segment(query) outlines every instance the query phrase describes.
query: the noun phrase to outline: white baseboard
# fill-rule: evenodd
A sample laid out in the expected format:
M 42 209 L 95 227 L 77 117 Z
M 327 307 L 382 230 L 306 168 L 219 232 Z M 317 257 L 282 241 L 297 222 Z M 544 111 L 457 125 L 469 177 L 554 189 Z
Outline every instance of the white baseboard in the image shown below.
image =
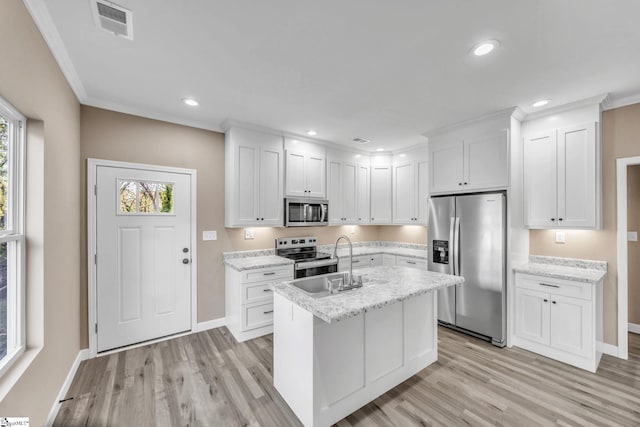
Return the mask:
M 49 414 L 45 425 L 48 427 L 52 426 L 53 423 L 57 415 L 61 405 L 60 400 L 64 399 L 69 390 L 69 389 L 78 369 L 81 362 L 89 358 L 89 349 L 84 349 L 79 351 L 79 352 L 71 367 L 69 372 L 58 394 Z
M 635 334 L 640 334 L 640 324 L 628 323 L 628 331 Z
M 198 323 L 196 325 L 193 332 L 195 333 L 224 326 L 226 325 L 226 318 L 222 317 L 224 318 L 220 318 Z
M 618 347 L 614 345 L 605 343 L 603 343 L 602 346 L 602 352 L 605 354 L 610 355 L 616 357 L 618 357 Z

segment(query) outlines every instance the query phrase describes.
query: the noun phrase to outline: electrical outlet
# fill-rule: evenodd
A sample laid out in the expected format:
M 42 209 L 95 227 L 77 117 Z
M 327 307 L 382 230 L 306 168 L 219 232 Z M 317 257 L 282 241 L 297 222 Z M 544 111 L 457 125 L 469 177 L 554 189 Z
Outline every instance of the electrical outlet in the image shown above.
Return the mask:
M 559 231 L 558 230 L 555 234 L 555 242 L 564 244 L 565 242 L 565 232 Z
M 627 233 L 627 240 L 631 242 L 637 242 L 638 240 L 638 232 L 634 231 L 632 231 Z
M 203 241 L 210 241 L 217 240 L 217 231 L 213 230 L 211 231 L 203 231 L 203 238 L 202 236 Z
M 245 229 L 245 240 L 255 239 L 254 238 L 254 233 L 253 229 Z

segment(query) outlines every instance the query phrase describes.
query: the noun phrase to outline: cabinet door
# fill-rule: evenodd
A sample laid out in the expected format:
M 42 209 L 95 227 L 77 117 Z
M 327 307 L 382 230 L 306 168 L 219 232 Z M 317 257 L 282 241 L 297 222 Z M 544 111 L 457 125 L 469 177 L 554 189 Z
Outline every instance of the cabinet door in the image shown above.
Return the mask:
M 435 143 L 430 146 L 430 175 L 429 184 L 431 189 L 431 193 L 458 191 L 463 189 L 463 145 L 461 141 L 457 142 L 441 142 Z
M 415 206 L 416 206 L 415 181 L 414 162 L 406 162 L 406 163 L 394 165 L 393 188 L 393 224 L 415 224 L 414 218 L 417 218 Z
M 382 266 L 383 264 L 383 255 L 381 254 L 375 254 L 370 256 L 370 265 L 371 267 L 378 266 Z
M 481 137 L 464 140 L 464 176 L 463 185 L 465 190 L 473 190 L 504 188 L 508 187 L 509 177 L 508 138 L 507 130 Z
M 343 220 L 342 193 L 342 163 L 335 161 L 329 161 L 328 168 L 328 190 L 329 212 L 329 219 L 330 225 L 337 225 L 342 224 Z
M 586 124 L 558 130 L 557 154 L 558 158 L 558 210 L 557 227 L 597 227 L 596 220 L 596 199 L 597 189 L 595 123 Z
M 417 207 L 417 223 L 423 225 L 428 225 L 428 200 L 429 196 L 428 183 L 428 161 L 423 161 L 416 164 L 416 175 L 417 197 L 416 203 Z
M 594 339 L 594 335 L 592 323 L 591 301 L 561 296 L 555 296 L 551 295 L 550 322 L 550 343 L 553 348 L 581 356 L 586 357 L 590 357 L 593 351 Z
M 286 150 L 285 177 L 285 192 L 287 197 L 306 197 L 308 196 L 305 179 L 305 154 Z
M 396 256 L 394 255 L 387 254 L 383 254 L 382 261 L 383 266 L 395 266 L 396 264 Z
M 247 145 L 242 144 L 237 146 L 236 157 L 237 165 L 235 177 L 236 184 L 236 217 L 233 225 L 259 225 L 260 212 L 259 209 L 259 173 L 260 151 L 259 146 Z
M 356 224 L 358 219 L 357 212 L 357 171 L 358 173 L 357 165 L 352 163 L 344 163 L 342 166 L 342 217 L 344 218 L 344 222 L 348 224 Z
M 282 185 L 283 179 L 282 150 L 275 148 L 267 147 L 263 147 L 261 151 L 260 176 L 261 177 L 259 185 L 260 189 L 260 225 L 268 225 L 283 226 L 283 215 L 284 207 Z M 243 197 L 241 193 L 240 197 Z
M 364 165 L 358 165 L 357 187 L 357 223 L 362 224 L 368 224 L 370 221 L 370 182 L 369 167 Z
M 550 329 L 549 318 L 550 307 L 549 294 L 544 293 L 527 289 L 516 288 L 516 335 L 522 338 L 542 344 L 548 345 Z
M 325 179 L 325 158 L 317 155 L 308 155 L 305 159 L 305 166 L 306 196 L 311 197 L 326 198 Z
M 382 165 L 384 166 L 371 166 L 371 224 L 391 224 L 392 220 L 391 216 L 392 210 L 391 177 L 391 166 Z
M 557 178 L 556 173 L 557 169 L 556 152 L 556 131 L 525 138 L 524 143 L 524 188 L 525 210 L 525 225 L 531 228 L 549 228 L 555 226 L 557 215 Z

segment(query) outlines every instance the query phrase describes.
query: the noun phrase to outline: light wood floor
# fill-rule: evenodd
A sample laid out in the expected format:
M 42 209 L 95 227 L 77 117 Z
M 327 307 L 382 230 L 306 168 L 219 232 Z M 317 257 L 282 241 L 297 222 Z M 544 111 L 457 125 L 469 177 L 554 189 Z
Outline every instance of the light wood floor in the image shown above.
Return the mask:
M 629 334 L 629 361 L 604 356 L 596 375 L 541 357 L 520 349 L 498 349 L 482 341 L 439 328 L 439 361 L 338 423 L 338 427 L 361 426 L 498 425 L 504 426 L 553 425 L 607 426 L 612 425 L 640 426 L 640 336 Z M 237 344 L 225 327 L 82 362 L 54 426 L 300 426 L 299 422 L 272 386 L 272 337 L 268 336 Z

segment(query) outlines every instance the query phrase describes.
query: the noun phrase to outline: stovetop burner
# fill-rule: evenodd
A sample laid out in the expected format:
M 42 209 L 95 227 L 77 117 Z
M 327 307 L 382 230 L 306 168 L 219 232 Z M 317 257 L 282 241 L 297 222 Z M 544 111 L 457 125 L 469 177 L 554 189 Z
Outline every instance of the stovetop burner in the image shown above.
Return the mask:
M 276 239 L 276 255 L 291 259 L 297 262 L 321 260 L 331 258 L 330 254 L 317 251 L 316 237 L 293 237 L 291 238 L 284 238 Z

